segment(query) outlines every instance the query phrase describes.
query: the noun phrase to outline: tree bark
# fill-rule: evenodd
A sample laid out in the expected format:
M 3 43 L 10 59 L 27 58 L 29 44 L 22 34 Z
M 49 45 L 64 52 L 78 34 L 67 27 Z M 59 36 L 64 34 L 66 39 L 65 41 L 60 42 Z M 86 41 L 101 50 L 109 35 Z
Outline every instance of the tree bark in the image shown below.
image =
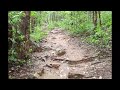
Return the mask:
M 21 26 L 20 25 L 20 30 L 24 36 L 24 42 L 25 42 L 22 47 L 21 45 L 20 48 L 21 49 L 19 53 L 18 51 L 18 57 L 21 58 L 25 58 L 25 57 L 29 50 L 30 42 L 29 44 L 30 40 L 29 41 L 30 37 L 30 11 L 24 11 L 25 16 L 22 17 Z M 21 52 L 21 50 L 22 50 L 22 51 Z
M 94 10 L 93 13 L 93 23 L 95 26 L 94 17 Z
M 95 27 L 97 27 L 97 11 L 95 11 Z
M 99 22 L 101 28 L 101 16 L 100 11 L 98 11 L 99 17 Z
M 25 47 L 27 52 L 29 50 L 29 46 L 30 44 L 29 43 L 30 39 L 29 41 L 30 37 L 30 11 L 25 11 L 24 13 L 26 14 L 25 19 L 26 17 L 25 21 L 26 20 L 25 26 L 26 24 L 25 29 L 25 38 L 26 44 Z

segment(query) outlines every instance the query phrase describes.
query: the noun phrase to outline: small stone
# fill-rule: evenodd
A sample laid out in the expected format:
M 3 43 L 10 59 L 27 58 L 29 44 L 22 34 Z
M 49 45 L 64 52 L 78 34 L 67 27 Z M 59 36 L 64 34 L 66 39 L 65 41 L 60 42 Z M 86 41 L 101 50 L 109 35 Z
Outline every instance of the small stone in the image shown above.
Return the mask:
M 66 53 L 65 50 L 57 50 L 57 55 L 60 56 L 64 55 Z
M 46 67 L 52 68 L 52 66 L 47 64 L 46 63 L 45 67 L 48 66 Z
M 37 78 L 39 78 L 39 74 L 38 76 L 37 71 L 33 76 Z
M 69 73 L 68 74 L 68 78 L 73 79 L 80 79 L 84 77 L 85 76 L 81 74 Z
M 52 39 L 56 39 L 54 36 Z
M 38 77 L 43 75 L 44 73 L 44 69 L 43 67 L 40 71 L 35 73 L 34 76 L 38 78 Z
M 29 75 L 27 79 L 36 79 L 38 78 L 33 75 Z
M 11 69 L 13 72 L 14 68 L 14 67 L 12 67 Z
M 102 76 L 100 76 L 99 79 L 102 79 Z
M 11 71 L 8 72 L 11 73 Z
M 42 57 L 41 61 L 45 62 L 45 59 L 43 58 Z
M 60 66 L 60 64 L 50 64 L 53 68 L 58 69 Z
M 69 60 L 69 58 L 66 58 L 66 60 Z
M 55 54 L 54 50 L 53 52 L 50 53 Z
M 43 57 L 47 58 L 45 59 L 48 59 L 49 56 L 47 55 Z
M 96 77 L 91 77 L 94 79 L 96 79 Z
M 84 57 L 88 57 L 86 54 Z
M 42 76 L 44 72 L 44 68 L 42 71 L 38 72 L 39 76 Z

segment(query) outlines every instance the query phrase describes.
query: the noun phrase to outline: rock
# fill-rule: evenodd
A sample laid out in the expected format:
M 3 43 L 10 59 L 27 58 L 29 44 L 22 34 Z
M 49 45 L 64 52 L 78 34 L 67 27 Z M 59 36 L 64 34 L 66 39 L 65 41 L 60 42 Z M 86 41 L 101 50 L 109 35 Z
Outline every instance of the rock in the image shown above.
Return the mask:
M 11 73 L 11 71 L 8 72 Z
M 47 39 L 43 39 L 42 42 L 47 42 Z
M 48 59 L 50 57 L 47 55 L 43 57 L 47 58 L 45 59 Z
M 85 76 L 81 74 L 69 73 L 68 73 L 68 78 L 73 79 L 81 79 Z
M 39 74 L 38 76 L 37 71 L 33 76 L 37 78 L 39 78 Z
M 27 79 L 36 79 L 38 78 L 33 75 L 29 75 Z
M 102 76 L 100 76 L 99 79 L 102 79 Z
M 52 68 L 58 69 L 60 66 L 60 64 L 56 63 L 52 63 L 50 64 L 46 64 L 47 67 Z
M 45 45 L 41 46 L 45 49 L 47 49 L 51 48 L 51 45 L 47 44 L 49 45 Z
M 11 69 L 11 71 L 14 71 L 15 70 L 13 66 Z
M 92 77 L 92 79 L 96 79 L 96 77 Z
M 54 57 L 55 53 L 53 50 L 51 53 Z
M 44 69 L 41 70 L 41 71 L 37 73 L 40 77 L 41 76 L 44 74 Z
M 41 61 L 45 62 L 47 60 L 44 58 L 42 58 Z
M 60 64 L 50 64 L 53 68 L 58 69 L 60 66 Z
M 48 68 L 52 68 L 52 66 L 47 64 L 44 66 L 50 67 Z
M 52 43 L 55 44 L 57 43 Z
M 66 53 L 65 50 L 59 50 L 59 48 L 56 52 L 57 55 L 60 56 L 64 55 Z
M 40 71 L 35 73 L 34 75 L 37 79 L 38 78 L 44 74 L 44 68 L 43 68 L 41 69 L 40 70 Z
M 52 39 L 57 39 L 54 37 L 52 37 Z

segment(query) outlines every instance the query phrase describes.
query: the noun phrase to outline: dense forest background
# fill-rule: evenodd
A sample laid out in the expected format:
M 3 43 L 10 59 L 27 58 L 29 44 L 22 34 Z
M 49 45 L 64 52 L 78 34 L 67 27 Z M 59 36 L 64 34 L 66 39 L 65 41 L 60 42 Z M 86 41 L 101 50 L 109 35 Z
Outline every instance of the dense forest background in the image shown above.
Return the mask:
M 110 49 L 111 51 L 112 43 L 112 12 L 110 11 L 9 11 L 8 14 L 8 54 L 9 58 L 8 59 L 9 67 L 13 66 L 14 65 L 22 65 L 26 63 L 26 61 L 30 59 L 31 53 L 37 51 L 39 46 L 38 43 L 42 42 L 42 39 L 46 37 L 48 33 L 48 32 L 57 27 L 57 28 L 61 28 L 69 33 L 71 36 L 76 37 L 81 37 L 82 40 L 92 45 L 94 45 L 98 47 L 99 48 Z

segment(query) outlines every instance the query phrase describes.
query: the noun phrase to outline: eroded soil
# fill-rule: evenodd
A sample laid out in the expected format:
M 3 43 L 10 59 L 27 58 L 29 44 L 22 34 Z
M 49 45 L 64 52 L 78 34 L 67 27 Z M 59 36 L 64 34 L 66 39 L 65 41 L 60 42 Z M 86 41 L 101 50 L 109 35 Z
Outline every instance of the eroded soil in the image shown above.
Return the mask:
M 111 79 L 112 77 L 112 58 L 111 56 L 107 56 L 108 54 L 98 55 L 100 54 L 98 50 L 94 47 L 84 43 L 79 39 L 75 37 L 71 37 L 71 36 L 61 29 L 57 29 L 57 28 L 51 31 L 50 31 L 47 37 L 48 38 L 43 39 L 42 43 L 40 43 L 40 47 L 44 49 L 43 50 L 42 52 L 36 52 L 31 55 L 31 66 L 28 62 L 28 67 L 26 67 L 18 72 L 14 74 L 14 72 L 13 71 L 13 75 L 15 78 L 22 79 L 62 79 Z

